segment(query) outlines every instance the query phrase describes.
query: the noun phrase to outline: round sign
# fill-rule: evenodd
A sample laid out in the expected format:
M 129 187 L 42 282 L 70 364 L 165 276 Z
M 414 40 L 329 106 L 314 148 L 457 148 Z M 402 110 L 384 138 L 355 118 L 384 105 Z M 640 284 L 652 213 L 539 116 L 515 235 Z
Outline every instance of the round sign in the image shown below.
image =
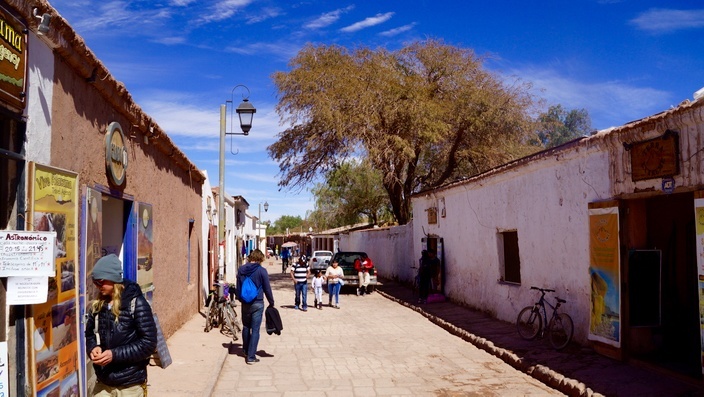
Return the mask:
M 105 159 L 109 177 L 116 186 L 122 185 L 125 180 L 126 172 L 128 164 L 128 157 L 126 144 L 122 128 L 118 122 L 111 122 L 108 127 L 106 137 L 106 155 Z
M 148 227 L 149 221 L 149 213 L 146 207 L 143 211 L 142 218 L 143 225 L 146 229 Z

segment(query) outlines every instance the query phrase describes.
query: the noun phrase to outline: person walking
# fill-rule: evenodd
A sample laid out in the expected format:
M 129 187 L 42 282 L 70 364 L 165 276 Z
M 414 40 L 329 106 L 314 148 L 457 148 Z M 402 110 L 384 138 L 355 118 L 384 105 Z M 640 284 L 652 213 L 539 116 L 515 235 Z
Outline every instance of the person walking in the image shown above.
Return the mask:
M 430 292 L 432 278 L 439 274 L 440 266 L 440 262 L 436 255 L 435 251 L 431 249 L 423 252 L 420 260 L 419 277 L 419 303 L 427 303 L 427 299 Z
M 299 309 L 303 311 L 307 311 L 307 301 L 308 279 L 310 272 L 305 256 L 302 256 L 291 268 L 290 274 L 294 284 L 295 292 L 295 309 Z
M 100 397 L 119 396 L 132 396 L 141 397 L 147 395 L 147 368 L 150 356 L 155 352 L 157 344 L 157 330 L 150 305 L 144 297 L 138 284 L 123 278 L 122 262 L 115 254 L 110 254 L 99 259 L 94 266 L 92 273 L 92 280 L 98 291 L 96 298 L 90 303 L 87 312 L 85 333 L 86 343 L 86 352 L 92 362 L 97 379 L 92 395 Z
M 241 307 L 243 348 L 246 358 L 245 360 L 248 366 L 260 361 L 256 356 L 260 335 L 260 331 L 264 310 L 264 295 L 272 308 L 275 303 L 267 271 L 261 266 L 261 262 L 266 259 L 262 251 L 258 249 L 254 249 L 248 257 L 248 262 L 241 266 L 237 273 L 236 279 L 235 296 L 241 303 Z M 258 295 L 252 302 L 245 302 L 242 298 L 242 285 L 248 276 L 258 289 Z
M 315 298 L 315 307 L 320 310 L 322 310 L 322 300 L 323 286 L 325 278 L 322 274 L 321 270 L 317 270 L 315 275 L 313 278 L 311 283 Z
M 334 261 L 326 270 L 325 277 L 328 281 L 329 301 L 329 306 L 333 307 L 332 301 L 334 296 L 335 302 L 334 307 L 339 309 L 339 293 L 342 285 L 341 283 L 344 276 L 343 269 L 339 267 L 338 261 Z
M 282 274 L 286 272 L 286 270 L 288 267 L 289 263 L 290 253 L 288 248 L 283 248 L 281 253 L 282 265 Z

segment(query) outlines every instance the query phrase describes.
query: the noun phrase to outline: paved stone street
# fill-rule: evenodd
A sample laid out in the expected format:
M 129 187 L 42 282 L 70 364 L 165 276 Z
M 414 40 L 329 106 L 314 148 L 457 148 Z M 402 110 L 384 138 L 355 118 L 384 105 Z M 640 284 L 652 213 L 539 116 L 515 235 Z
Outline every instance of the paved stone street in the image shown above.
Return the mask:
M 341 309 L 326 307 L 321 310 L 310 308 L 306 313 L 293 309 L 293 287 L 288 275 L 277 274 L 278 266 L 268 266 L 274 287 L 276 303 L 282 316 L 284 330 L 281 336 L 262 334 L 258 354 L 262 361 L 253 365 L 246 365 L 239 340 L 231 347 L 214 388 L 212 396 L 252 395 L 319 396 L 391 396 L 395 395 L 430 396 L 475 395 L 480 396 L 563 395 L 513 368 L 499 359 L 450 334 L 421 315 L 376 293 L 361 297 L 354 295 L 352 289 L 346 289 L 341 297 Z M 309 301 L 312 306 L 312 293 Z
M 231 339 L 215 330 L 203 333 L 204 319 L 202 314 L 195 315 L 167 340 L 174 363 L 166 369 L 149 367 L 149 395 L 170 397 L 251 395 L 262 396 L 322 396 L 326 395 L 359 396 L 390 395 L 465 396 L 567 395 L 580 396 L 704 396 L 703 385 L 601 356 L 589 348 L 573 345 L 561 351 L 555 351 L 544 341 L 524 341 L 516 335 L 515 326 L 490 317 L 484 313 L 448 302 L 416 306 L 411 290 L 387 279 L 380 291 L 363 297 L 356 297 L 349 288 L 341 298 L 341 309 L 324 307 L 322 311 L 311 308 L 306 312 L 293 310 L 293 286 L 288 275 L 280 274 L 280 262 L 268 261 L 264 264 L 270 273 L 277 305 L 282 315 L 284 330 L 281 336 L 263 334 L 259 348 L 260 363 L 249 366 L 245 364 L 240 341 L 231 344 Z

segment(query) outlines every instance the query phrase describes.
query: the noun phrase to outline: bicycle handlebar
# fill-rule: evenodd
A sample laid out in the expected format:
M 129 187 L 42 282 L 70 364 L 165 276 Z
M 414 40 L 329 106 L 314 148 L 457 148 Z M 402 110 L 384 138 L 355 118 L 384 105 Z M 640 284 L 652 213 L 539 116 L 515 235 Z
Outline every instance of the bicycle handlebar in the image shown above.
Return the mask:
M 531 286 L 530 290 L 538 290 L 544 293 L 547 292 L 555 292 L 555 290 L 551 289 L 546 289 L 533 286 Z

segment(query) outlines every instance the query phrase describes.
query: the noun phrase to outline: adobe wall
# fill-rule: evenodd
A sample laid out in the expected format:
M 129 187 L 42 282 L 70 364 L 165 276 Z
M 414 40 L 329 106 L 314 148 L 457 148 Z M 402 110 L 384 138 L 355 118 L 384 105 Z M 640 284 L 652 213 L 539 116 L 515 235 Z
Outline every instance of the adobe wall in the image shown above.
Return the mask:
M 81 195 L 85 196 L 85 186 L 110 186 L 105 164 L 105 137 L 108 124 L 116 120 L 123 127 L 129 158 L 124 193 L 134 197 L 135 201 L 152 205 L 154 227 L 153 231 L 154 247 L 154 279 L 153 308 L 158 314 L 163 331 L 167 337 L 174 332 L 199 310 L 199 269 L 202 264 L 203 242 L 202 229 L 194 226 L 190 234 L 191 247 L 190 258 L 190 282 L 188 278 L 188 258 L 189 219 L 194 219 L 194 225 L 202 225 L 202 182 L 193 180 L 191 173 L 174 165 L 169 157 L 156 147 L 156 138 L 145 143 L 142 135 L 135 139 L 130 139 L 131 125 L 111 104 L 106 102 L 84 78 L 77 76 L 71 68 L 58 59 L 55 64 L 51 122 L 51 165 L 78 173 Z M 86 222 L 79 215 L 79 226 Z

